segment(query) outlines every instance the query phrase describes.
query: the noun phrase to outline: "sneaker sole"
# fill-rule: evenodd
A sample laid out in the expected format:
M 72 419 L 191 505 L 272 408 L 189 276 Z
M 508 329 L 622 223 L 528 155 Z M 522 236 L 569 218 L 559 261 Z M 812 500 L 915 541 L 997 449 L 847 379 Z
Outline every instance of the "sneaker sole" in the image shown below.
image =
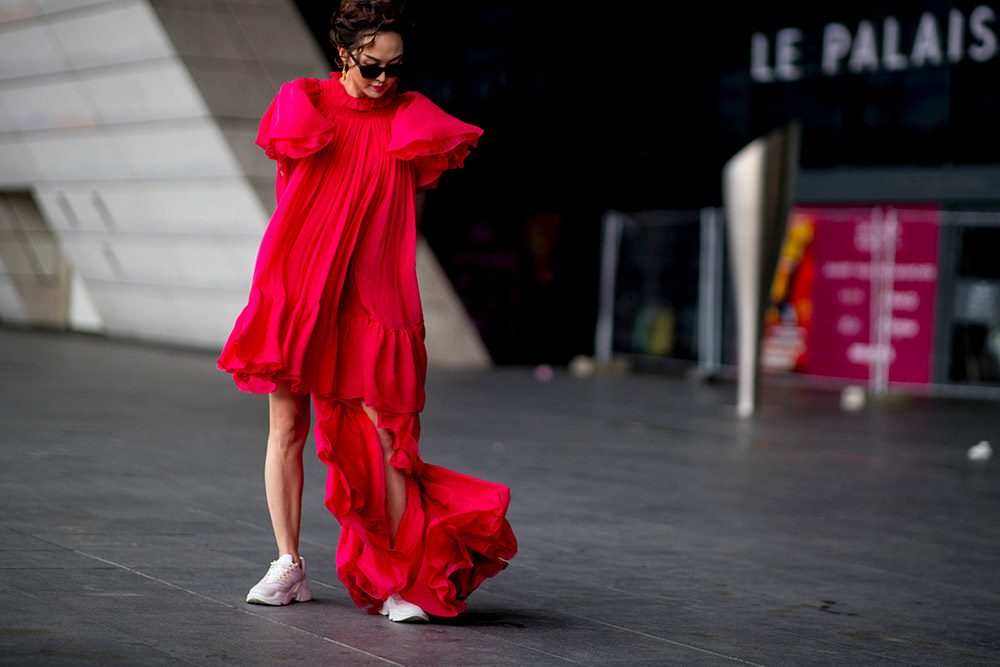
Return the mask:
M 303 602 L 312 601 L 311 591 L 306 586 L 305 590 L 300 589 L 293 589 L 287 596 L 267 597 L 248 594 L 246 602 L 252 604 L 256 604 L 270 606 L 282 606 L 287 605 L 294 601 Z
M 404 623 L 428 623 L 430 618 L 420 615 L 411 615 L 402 617 L 390 615 L 385 604 L 381 608 L 378 613 L 387 617 L 390 621 Z
M 405 623 L 428 623 L 429 619 L 425 617 L 418 615 L 413 615 L 402 617 L 393 617 L 392 615 L 388 615 L 389 620 L 394 622 Z

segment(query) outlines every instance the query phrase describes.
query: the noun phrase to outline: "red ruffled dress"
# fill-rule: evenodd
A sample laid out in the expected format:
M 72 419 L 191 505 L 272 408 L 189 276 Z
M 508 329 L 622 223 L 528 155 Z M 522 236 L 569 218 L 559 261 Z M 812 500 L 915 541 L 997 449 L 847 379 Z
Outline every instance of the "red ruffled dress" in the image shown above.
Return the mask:
M 510 489 L 422 462 L 418 443 L 426 367 L 423 321 L 415 270 L 415 192 L 435 187 L 444 170 L 461 166 L 482 131 L 450 116 L 419 93 L 395 93 L 395 86 L 378 99 L 350 97 L 334 72 L 332 80 L 300 79 L 284 84 L 261 121 L 257 142 L 278 165 L 276 209 L 261 242 L 249 298 L 218 360 L 218 367 L 232 374 L 239 389 L 260 394 L 275 391 L 277 381 L 289 383 L 293 392 L 311 394 L 316 412 L 315 433 L 319 458 L 329 466 L 325 504 L 342 525 L 337 554 L 338 574 L 358 606 L 375 613 L 394 592 L 433 615 L 453 616 L 465 610 L 464 599 L 485 579 L 499 573 L 516 552 L 516 541 L 506 517 Z M 362 409 L 361 400 L 378 411 L 380 428 L 391 429 L 395 440 L 392 464 L 407 476 L 407 506 L 392 544 L 385 509 L 384 460 L 376 429 Z

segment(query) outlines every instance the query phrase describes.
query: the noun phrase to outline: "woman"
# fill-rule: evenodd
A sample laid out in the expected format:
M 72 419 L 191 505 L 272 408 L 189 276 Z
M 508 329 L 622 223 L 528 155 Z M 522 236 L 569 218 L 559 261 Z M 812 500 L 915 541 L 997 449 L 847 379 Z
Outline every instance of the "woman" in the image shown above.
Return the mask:
M 284 84 L 261 121 L 257 142 L 277 164 L 277 205 L 259 250 L 250 296 L 219 359 L 218 367 L 231 373 L 240 390 L 269 394 L 270 429 L 265 460 L 265 487 L 279 555 L 264 578 L 248 593 L 247 602 L 280 604 L 311 599 L 298 542 L 303 475 L 302 454 L 310 422 L 309 395 L 317 412 L 315 434 L 319 457 L 329 466 L 326 505 L 342 524 L 337 554 L 338 575 L 358 606 L 399 621 L 426 621 L 428 614 L 453 616 L 465 609 L 464 599 L 485 579 L 501 571 L 516 551 L 516 541 L 505 517 L 510 490 L 422 462 L 418 445 L 426 362 L 423 324 L 415 272 L 415 200 L 418 191 L 435 187 L 444 170 L 461 166 L 482 131 L 449 116 L 420 94 L 396 92 L 409 25 L 397 0 L 343 0 L 332 21 L 331 37 L 343 70 L 326 80 L 300 79 Z

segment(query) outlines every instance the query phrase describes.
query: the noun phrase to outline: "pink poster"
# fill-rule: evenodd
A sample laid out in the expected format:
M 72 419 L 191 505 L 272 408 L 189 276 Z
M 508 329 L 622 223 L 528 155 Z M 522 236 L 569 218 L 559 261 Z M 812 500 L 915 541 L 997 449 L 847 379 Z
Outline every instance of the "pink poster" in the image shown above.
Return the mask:
M 813 248 L 816 266 L 813 288 L 814 309 L 807 346 L 806 372 L 818 375 L 870 381 L 901 383 L 929 383 L 931 378 L 938 258 L 938 208 L 876 206 L 849 208 L 799 208 L 796 213 L 813 218 L 815 233 Z

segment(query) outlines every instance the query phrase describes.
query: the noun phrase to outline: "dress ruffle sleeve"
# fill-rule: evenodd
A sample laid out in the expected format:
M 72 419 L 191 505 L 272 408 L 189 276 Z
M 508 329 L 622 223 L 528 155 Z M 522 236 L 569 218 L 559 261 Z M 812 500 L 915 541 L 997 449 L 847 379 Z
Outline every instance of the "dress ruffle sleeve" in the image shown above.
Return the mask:
M 464 160 L 476 145 L 483 131 L 479 128 L 450 116 L 427 98 L 419 93 L 411 92 L 404 95 L 409 99 L 396 115 L 392 123 L 391 138 L 387 151 L 389 155 L 404 160 L 412 160 L 416 168 L 416 182 L 418 190 L 435 188 L 443 171 L 463 166 Z
M 283 84 L 262 118 L 255 143 L 266 151 L 267 157 L 279 161 L 283 158 L 298 159 L 324 148 L 332 138 L 333 122 L 317 110 L 317 100 L 320 92 L 318 80 L 301 78 Z
M 317 106 L 321 84 L 315 79 L 300 78 L 283 84 L 261 119 L 255 143 L 263 149 L 268 157 L 278 162 L 278 171 L 275 186 L 277 199 L 281 197 L 292 168 L 291 162 L 321 150 L 329 144 L 333 135 L 334 123 L 318 111 Z

